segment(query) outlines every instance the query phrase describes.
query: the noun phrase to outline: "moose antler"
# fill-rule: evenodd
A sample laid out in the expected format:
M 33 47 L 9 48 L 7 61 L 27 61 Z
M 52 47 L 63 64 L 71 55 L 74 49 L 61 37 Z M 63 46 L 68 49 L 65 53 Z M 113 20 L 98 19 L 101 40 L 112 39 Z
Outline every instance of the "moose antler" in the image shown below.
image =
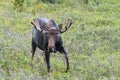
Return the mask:
M 39 21 L 39 20 L 40 19 L 36 18 L 32 20 L 34 21 L 30 23 L 37 29 L 42 32 L 43 31 L 40 26 Z
M 45 24 L 47 23 L 43 23 L 45 30 L 43 28 L 42 30 L 39 22 L 39 18 L 36 18 L 32 20 L 34 21 L 30 23 L 32 24 L 32 25 L 41 32 L 45 33 L 46 32 L 49 30 L 47 25 Z
M 43 24 L 45 29 L 41 29 L 40 22 L 39 23 L 39 18 L 37 18 L 33 19 L 33 21 L 31 23 L 36 29 L 43 33 L 48 33 L 50 31 L 52 30 L 49 30 L 49 26 L 47 24 Z M 68 25 L 66 25 L 64 30 L 62 30 L 62 24 L 60 24 L 58 25 L 59 29 L 54 31 L 60 31 L 58 32 L 62 33 L 66 32 L 71 25 L 72 24 L 72 20 L 70 19 L 68 19 L 67 24 Z M 51 25 L 50 22 L 49 25 Z
M 66 32 L 71 25 L 72 23 L 72 19 L 68 19 L 67 25 L 66 25 L 64 30 L 60 30 L 60 33 L 62 33 Z M 63 25 L 59 26 L 62 27 L 62 26 Z

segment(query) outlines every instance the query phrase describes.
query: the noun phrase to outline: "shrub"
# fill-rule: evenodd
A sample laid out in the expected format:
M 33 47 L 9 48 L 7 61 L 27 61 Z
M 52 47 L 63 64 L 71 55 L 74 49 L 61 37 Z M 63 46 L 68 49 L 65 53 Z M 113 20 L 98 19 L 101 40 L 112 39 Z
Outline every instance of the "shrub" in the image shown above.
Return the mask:
M 60 3 L 64 0 L 37 0 L 37 2 L 40 2 L 41 1 L 45 3 L 50 3 L 55 4 L 56 3 Z
M 14 7 L 16 10 L 21 12 L 23 10 L 23 6 L 24 0 L 15 0 L 14 3 Z

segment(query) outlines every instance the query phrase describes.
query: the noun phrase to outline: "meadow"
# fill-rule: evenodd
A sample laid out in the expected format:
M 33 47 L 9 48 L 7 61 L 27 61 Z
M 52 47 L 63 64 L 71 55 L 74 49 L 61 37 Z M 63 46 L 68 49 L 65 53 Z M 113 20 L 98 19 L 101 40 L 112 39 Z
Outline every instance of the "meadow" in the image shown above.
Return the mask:
M 53 3 L 45 3 L 40 1 L 42 0 L 24 0 L 24 2 L 21 7 L 15 6 L 15 0 L 0 0 L 0 80 L 120 80 L 120 0 L 89 0 L 88 4 L 85 3 L 81 0 L 55 0 L 59 2 Z M 65 60 L 63 55 L 58 53 L 51 53 L 50 59 L 51 71 L 50 75 L 49 76 L 46 69 L 46 65 L 43 59 L 42 53 L 43 53 L 41 50 L 37 49 L 34 59 L 33 64 L 34 66 L 32 70 L 31 67 L 31 58 L 30 60 L 31 46 L 32 28 L 33 26 L 29 23 L 35 18 L 42 18 L 44 17 L 55 20 L 57 24 L 61 23 L 65 26 L 68 18 L 71 18 L 73 21 L 73 23 L 69 30 L 63 34 L 62 33 L 62 37 L 64 44 L 64 45 L 69 54 L 70 69 L 68 73 L 64 73 L 65 67 Z

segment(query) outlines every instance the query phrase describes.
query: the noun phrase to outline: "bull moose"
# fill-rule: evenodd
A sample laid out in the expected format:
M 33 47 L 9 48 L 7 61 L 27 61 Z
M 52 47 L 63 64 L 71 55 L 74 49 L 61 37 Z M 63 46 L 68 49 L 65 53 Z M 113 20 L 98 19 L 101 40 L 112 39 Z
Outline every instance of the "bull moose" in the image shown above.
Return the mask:
M 43 55 L 47 65 L 47 71 L 50 72 L 50 53 L 53 52 L 55 53 L 57 51 L 64 54 L 65 56 L 66 63 L 67 67 L 65 71 L 66 72 L 68 71 L 70 67 L 69 68 L 68 54 L 65 50 L 63 46 L 62 38 L 61 37 L 61 33 L 62 33 L 66 32 L 71 25 L 72 24 L 72 20 L 70 19 L 68 19 L 67 26 L 66 24 L 65 29 L 62 29 L 62 24 L 56 25 L 55 21 L 51 19 L 52 20 L 50 20 L 46 18 L 36 18 L 30 23 L 34 26 L 32 32 L 32 45 L 31 56 L 32 60 L 33 60 L 36 48 L 37 47 L 41 50 L 43 51 L 44 55 Z

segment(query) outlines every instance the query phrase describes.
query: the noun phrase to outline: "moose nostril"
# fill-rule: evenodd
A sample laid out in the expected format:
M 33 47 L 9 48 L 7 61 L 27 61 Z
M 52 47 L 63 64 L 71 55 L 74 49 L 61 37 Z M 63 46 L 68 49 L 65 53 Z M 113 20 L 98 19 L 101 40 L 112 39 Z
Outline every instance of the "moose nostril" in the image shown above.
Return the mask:
M 50 52 L 54 52 L 56 50 L 53 48 L 54 47 L 50 48 L 49 49 Z
M 51 51 L 54 51 L 54 48 L 51 48 Z
M 48 48 L 51 49 L 54 47 L 50 45 L 49 44 Z

